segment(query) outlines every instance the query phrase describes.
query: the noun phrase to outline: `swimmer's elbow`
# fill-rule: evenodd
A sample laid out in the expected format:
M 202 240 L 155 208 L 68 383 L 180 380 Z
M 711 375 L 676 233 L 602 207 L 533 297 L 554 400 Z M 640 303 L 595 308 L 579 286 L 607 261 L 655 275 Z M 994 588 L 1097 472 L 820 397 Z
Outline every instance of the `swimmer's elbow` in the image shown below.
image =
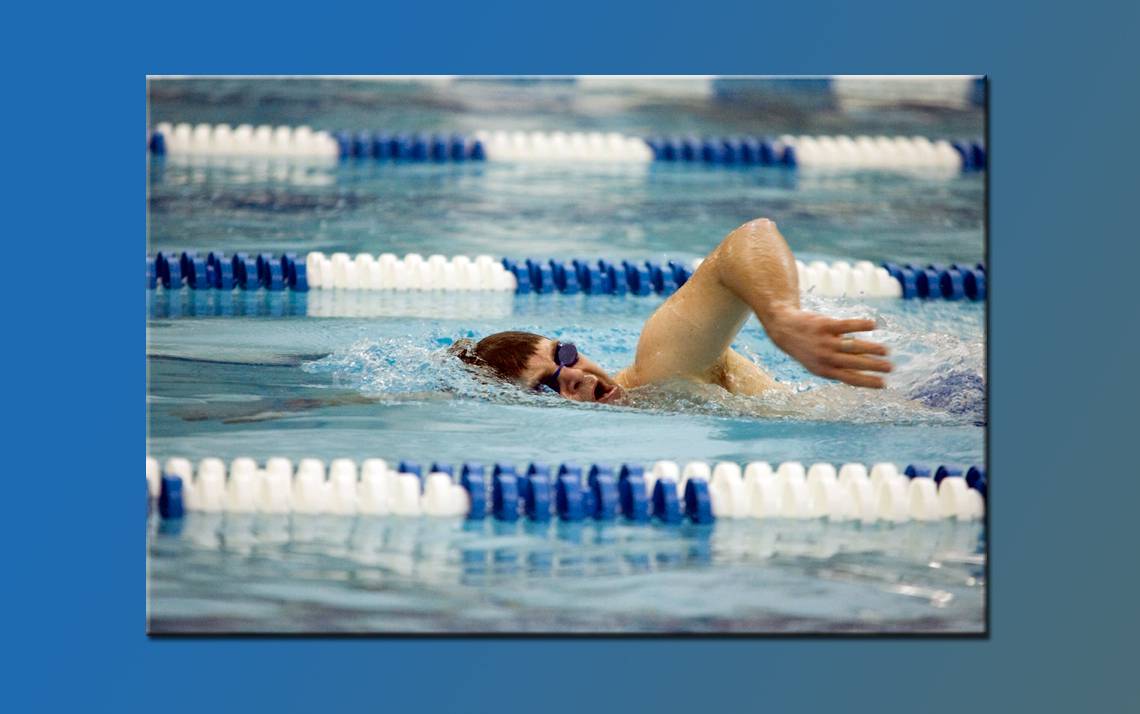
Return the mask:
M 773 221 L 767 218 L 757 218 L 742 225 L 733 231 L 722 241 L 716 252 L 723 260 L 717 261 L 719 267 L 730 270 L 736 269 L 740 266 L 754 264 L 758 258 L 783 257 L 790 252 L 786 243 Z
M 715 252 L 712 269 L 721 285 L 750 307 L 764 324 L 771 310 L 776 303 L 798 305 L 798 293 L 795 260 L 787 243 L 770 219 L 758 218 L 743 225 L 728 235 Z
M 786 249 L 786 245 L 776 226 L 775 222 L 767 218 L 756 218 L 740 226 L 729 234 L 720 246 L 727 252 L 733 252 L 763 250 L 773 247 L 781 247 Z
M 736 230 L 739 231 L 744 231 L 752 233 L 776 231 L 776 225 L 774 221 L 765 217 L 758 217 L 745 223 Z

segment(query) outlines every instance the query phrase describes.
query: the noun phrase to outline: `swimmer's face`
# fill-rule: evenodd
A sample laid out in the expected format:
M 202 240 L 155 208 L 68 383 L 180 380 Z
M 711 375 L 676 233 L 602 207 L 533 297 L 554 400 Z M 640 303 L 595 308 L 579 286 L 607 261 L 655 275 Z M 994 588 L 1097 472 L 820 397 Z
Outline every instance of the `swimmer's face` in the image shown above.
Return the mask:
M 624 395 L 624 391 L 601 367 L 579 352 L 577 362 L 571 366 L 563 366 L 558 374 L 559 395 L 572 401 L 611 403 L 619 399 Z M 553 376 L 558 370 L 555 353 L 558 342 L 544 338 L 538 345 L 520 375 L 520 380 L 526 388 L 541 391 L 547 390 L 542 382 Z

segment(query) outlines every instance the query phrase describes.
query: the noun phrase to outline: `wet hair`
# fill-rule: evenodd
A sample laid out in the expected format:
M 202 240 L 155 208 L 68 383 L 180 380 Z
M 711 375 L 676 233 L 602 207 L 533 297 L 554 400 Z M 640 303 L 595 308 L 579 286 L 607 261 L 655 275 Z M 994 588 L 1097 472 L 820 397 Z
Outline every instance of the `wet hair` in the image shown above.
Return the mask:
M 447 350 L 468 365 L 488 368 L 498 377 L 509 380 L 514 380 L 520 377 L 530 358 L 535 352 L 544 337 L 534 333 L 514 331 L 494 333 L 476 342 L 466 337 L 458 340 Z

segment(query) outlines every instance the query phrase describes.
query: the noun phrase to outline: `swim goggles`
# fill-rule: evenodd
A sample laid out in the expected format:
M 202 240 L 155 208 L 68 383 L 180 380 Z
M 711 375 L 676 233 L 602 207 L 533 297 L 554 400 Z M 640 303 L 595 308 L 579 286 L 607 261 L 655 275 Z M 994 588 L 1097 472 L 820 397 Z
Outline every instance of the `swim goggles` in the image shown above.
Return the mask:
M 574 344 L 557 342 L 555 352 L 555 361 L 558 367 L 554 373 L 550 376 L 541 380 L 541 384 L 546 386 L 558 394 L 560 390 L 558 379 L 563 367 L 572 366 L 576 364 L 579 358 L 578 352 Z

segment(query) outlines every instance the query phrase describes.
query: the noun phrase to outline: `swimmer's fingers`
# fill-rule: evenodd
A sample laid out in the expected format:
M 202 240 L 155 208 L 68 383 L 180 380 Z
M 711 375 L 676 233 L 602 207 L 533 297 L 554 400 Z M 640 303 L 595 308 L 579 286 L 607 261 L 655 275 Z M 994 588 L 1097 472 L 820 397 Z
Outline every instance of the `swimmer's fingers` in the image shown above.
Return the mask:
M 837 335 L 854 332 L 866 332 L 873 331 L 876 326 L 874 320 L 868 319 L 832 319 L 827 327 L 828 331 Z
M 848 369 L 831 369 L 823 372 L 821 376 L 840 381 L 853 386 L 880 389 L 885 388 L 885 381 L 879 377 Z
M 840 354 L 832 355 L 828 361 L 833 367 L 846 370 L 870 371 L 887 373 L 892 370 L 892 365 L 886 360 L 859 354 Z
M 837 340 L 835 344 L 838 351 L 849 354 L 871 354 L 885 356 L 889 353 L 888 349 L 883 344 L 850 338 L 848 339 Z

